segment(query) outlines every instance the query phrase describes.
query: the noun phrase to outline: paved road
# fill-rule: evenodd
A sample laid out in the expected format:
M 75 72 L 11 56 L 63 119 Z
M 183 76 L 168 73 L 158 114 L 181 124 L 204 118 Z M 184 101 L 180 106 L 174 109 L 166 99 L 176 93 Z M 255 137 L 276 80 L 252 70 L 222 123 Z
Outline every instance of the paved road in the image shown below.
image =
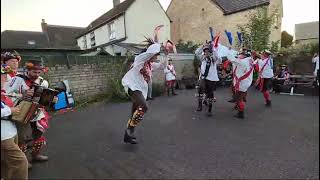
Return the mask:
M 51 127 L 47 133 L 48 145 L 46 152 L 50 158 L 49 162 L 41 164 L 35 164 L 30 173 L 30 178 L 48 178 L 52 179 L 81 178 L 127 178 L 131 179 L 140 178 L 195 178 L 199 179 L 208 178 L 269 178 L 315 178 L 319 179 L 319 102 L 318 97 L 304 97 L 280 95 L 273 95 L 273 107 L 268 109 L 264 107 L 262 95 L 254 90 L 249 94 L 247 111 L 245 120 L 240 120 L 233 118 L 232 104 L 226 102 L 229 97 L 229 89 L 219 89 L 216 93 L 217 100 L 213 117 L 206 117 L 204 112 L 200 113 L 194 112 L 195 108 L 194 90 L 178 91 L 179 95 L 175 97 L 161 97 L 149 102 L 150 110 L 146 116 L 144 121 L 138 128 L 137 136 L 139 141 L 139 145 L 127 145 L 122 143 L 124 128 L 130 112 L 130 103 L 114 104 L 106 104 L 90 107 L 82 111 L 56 116 L 51 122 Z

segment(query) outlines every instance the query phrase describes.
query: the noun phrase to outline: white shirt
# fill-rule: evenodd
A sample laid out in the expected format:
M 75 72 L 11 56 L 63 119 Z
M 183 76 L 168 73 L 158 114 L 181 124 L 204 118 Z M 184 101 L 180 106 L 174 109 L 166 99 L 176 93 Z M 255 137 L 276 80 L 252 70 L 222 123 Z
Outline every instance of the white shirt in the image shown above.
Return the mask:
M 312 59 L 312 62 L 317 64 L 316 65 L 314 72 L 315 76 L 317 75 L 317 70 L 319 70 L 319 55 L 318 55 Z
M 7 94 L 11 94 L 15 95 L 20 94 L 30 88 L 25 84 L 25 82 L 23 78 L 17 76 L 13 77 L 7 76 L 9 77 L 7 81 L 4 85 L 4 88 Z M 11 100 L 16 104 L 18 100 L 17 98 L 11 97 Z
M 210 57 L 213 61 L 211 63 L 207 77 L 204 78 L 211 81 L 219 81 L 217 68 L 217 64 L 223 63 L 222 62 L 222 60 L 218 55 L 216 51 L 214 51 L 212 55 Z M 205 72 L 207 62 L 206 58 L 203 54 L 203 48 L 201 47 L 197 49 L 195 53 L 200 60 L 201 60 L 201 74 L 203 75 Z
M 1 120 L 1 141 L 6 140 L 12 138 L 17 135 L 17 130 L 15 124 L 13 122 L 5 120 Z M 1 102 L 1 118 L 7 116 L 11 115 L 11 110 L 8 106 Z
M 231 62 L 233 66 L 237 68 L 235 72 L 236 73 L 232 75 L 235 76 L 238 78 L 240 78 L 246 74 L 251 69 L 253 65 L 253 61 L 251 57 L 248 57 L 243 59 L 237 58 L 233 58 L 228 56 L 228 58 Z M 239 86 L 239 91 L 244 92 L 246 92 L 251 85 L 252 84 L 253 74 L 253 69 L 250 74 L 247 78 L 240 81 Z M 233 84 L 235 87 L 236 83 L 235 78 L 233 81 Z
M 135 90 L 141 91 L 145 99 L 147 98 L 148 86 L 147 82 L 144 80 L 143 76 L 140 72 L 140 71 L 143 67 L 145 62 L 147 62 L 152 57 L 156 54 L 160 52 L 160 49 L 161 45 L 159 44 L 153 44 L 148 48 L 146 52 L 139 54 L 141 55 L 136 56 L 132 67 L 124 76 L 122 79 L 122 85 L 123 85 L 126 92 L 128 93 L 129 88 L 133 91 L 137 91 Z
M 273 59 L 271 58 L 267 58 L 263 60 L 262 59 L 258 59 L 257 61 L 259 68 L 259 73 L 259 75 L 260 73 L 262 78 L 273 78 L 274 75 L 273 70 Z M 268 61 L 262 72 L 260 72 L 261 71 L 263 66 L 265 65 L 266 61 Z
M 171 64 L 170 66 L 169 63 L 165 69 L 164 67 L 165 78 L 166 76 L 166 81 L 168 81 L 175 80 L 176 78 L 176 73 L 173 65 Z

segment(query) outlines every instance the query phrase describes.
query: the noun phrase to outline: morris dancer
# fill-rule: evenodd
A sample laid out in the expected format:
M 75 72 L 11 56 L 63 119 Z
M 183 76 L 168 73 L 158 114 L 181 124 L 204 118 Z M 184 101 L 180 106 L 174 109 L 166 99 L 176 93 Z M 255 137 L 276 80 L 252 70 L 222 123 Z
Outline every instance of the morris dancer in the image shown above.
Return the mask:
M 216 51 L 213 51 L 212 55 L 210 52 L 210 48 L 208 45 L 204 45 L 204 46 L 197 49 L 195 53 L 201 61 L 201 76 L 198 101 L 198 106 L 197 111 L 202 111 L 202 105 L 204 97 L 204 93 L 206 94 L 208 109 L 207 115 L 212 117 L 212 105 L 214 101 L 214 91 L 216 87 L 216 82 L 219 81 L 217 68 L 217 64 L 222 63 L 222 61 L 220 57 L 219 58 Z M 204 53 L 202 56 L 202 52 Z
M 124 138 L 124 143 L 137 144 L 136 136 L 134 136 L 135 128 L 143 119 L 144 114 L 146 113 L 148 109 L 146 101 L 148 88 L 148 82 L 150 81 L 151 75 L 150 63 L 151 63 L 157 60 L 158 55 L 160 55 L 160 51 L 161 45 L 156 43 L 149 46 L 146 52 L 140 54 L 140 55 L 136 56 L 133 64 L 131 69 L 126 73 L 122 80 L 122 84 L 125 90 L 130 97 L 133 103 L 132 107 L 131 116 L 127 123 L 127 127 L 125 131 Z
M 233 85 L 235 93 L 235 97 L 236 105 L 238 112 L 238 114 L 234 116 L 242 119 L 244 118 L 245 102 L 246 97 L 248 88 L 251 86 L 253 74 L 254 64 L 253 60 L 250 56 L 249 54 L 245 54 L 243 51 L 239 56 L 238 58 L 233 58 L 235 57 L 229 56 L 228 58 L 231 62 L 235 68 L 233 72 L 233 79 L 234 77 Z
M 45 111 L 44 107 L 40 107 L 38 114 L 36 114 L 34 119 L 29 122 L 31 123 L 25 124 L 17 124 L 18 126 L 19 145 L 23 152 L 27 153 L 28 148 L 28 144 L 31 140 L 32 144 L 32 151 L 31 149 L 32 160 L 42 162 L 48 160 L 48 156 L 41 155 L 40 152 L 44 147 L 46 143 L 46 139 L 43 135 L 48 127 L 49 114 Z M 47 81 L 43 79 L 43 78 L 39 75 L 45 71 L 45 67 L 43 66 L 42 61 L 31 60 L 26 63 L 25 68 L 28 71 L 24 74 L 19 74 L 15 77 L 11 81 L 7 90 L 9 94 L 13 92 L 18 92 L 23 93 L 25 97 L 32 97 L 34 93 L 34 89 L 35 85 L 41 86 L 47 89 L 49 85 Z M 31 130 L 32 134 L 27 133 Z M 24 90 L 24 85 L 27 87 Z M 22 79 L 23 81 L 19 80 Z
M 164 69 L 165 76 L 166 80 L 167 94 L 169 97 L 170 91 L 171 89 L 172 95 L 177 95 L 174 91 L 175 86 L 176 74 L 174 67 L 172 63 L 172 59 L 170 58 L 169 57 L 168 64 Z
M 262 59 L 258 59 L 257 63 L 259 75 L 256 85 L 263 94 L 265 101 L 265 105 L 268 107 L 272 106 L 271 105 L 271 99 L 269 91 L 271 89 L 272 83 L 272 79 L 274 75 L 273 70 L 273 61 L 271 57 L 271 52 L 267 50 L 265 50 L 262 54 Z
M 20 109 L 12 106 L 14 105 L 10 98 L 7 96 L 5 91 L 3 88 L 7 80 L 7 74 L 12 72 L 9 72 L 9 66 L 1 65 L 1 173 L 1 178 L 8 179 L 28 179 L 28 162 L 26 157 L 19 147 L 15 142 L 15 138 L 17 134 L 17 129 L 14 123 L 11 119 L 13 113 L 19 113 Z

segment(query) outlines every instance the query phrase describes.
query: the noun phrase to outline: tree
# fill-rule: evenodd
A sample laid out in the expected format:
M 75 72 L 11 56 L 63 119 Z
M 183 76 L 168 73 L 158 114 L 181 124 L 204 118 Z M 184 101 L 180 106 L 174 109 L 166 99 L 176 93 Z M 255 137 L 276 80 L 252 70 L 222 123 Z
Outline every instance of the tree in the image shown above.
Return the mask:
M 281 47 L 288 47 L 292 45 L 293 41 L 293 36 L 291 35 L 285 31 L 284 30 L 281 34 Z
M 276 49 L 274 45 L 279 44 L 279 42 L 273 42 L 269 45 L 269 39 L 271 32 L 272 29 L 274 29 L 278 28 L 276 23 L 276 19 L 278 19 L 279 15 L 278 16 L 278 11 L 276 8 L 269 16 L 268 12 L 268 8 L 266 7 L 261 7 L 249 14 L 249 20 L 247 24 L 241 25 L 237 25 L 239 29 L 243 36 L 243 46 L 247 48 L 253 49 L 258 51 L 262 51 L 262 50 L 271 48 Z

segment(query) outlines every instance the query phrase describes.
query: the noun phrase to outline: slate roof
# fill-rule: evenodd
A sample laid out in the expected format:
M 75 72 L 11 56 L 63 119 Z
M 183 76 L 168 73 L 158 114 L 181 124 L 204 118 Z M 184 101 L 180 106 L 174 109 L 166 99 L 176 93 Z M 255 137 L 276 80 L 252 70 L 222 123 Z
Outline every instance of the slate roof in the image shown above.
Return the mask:
M 73 48 L 77 47 L 77 43 L 76 36 L 77 36 L 86 30 L 84 29 L 86 28 L 77 27 L 65 26 L 51 25 L 47 25 L 47 29 L 49 40 L 50 47 L 55 48 Z
M 48 48 L 49 46 L 48 41 L 46 37 L 43 32 L 25 31 L 20 31 L 6 30 L 1 33 L 1 49 L 37 49 Z M 34 44 L 30 44 L 30 42 L 34 42 Z
M 78 35 L 77 38 L 84 34 L 86 34 L 91 31 L 98 28 L 107 23 L 111 21 L 117 17 L 123 14 L 131 5 L 135 0 L 126 0 L 121 3 L 117 5 L 113 8 L 98 18 L 91 22 L 84 32 Z
M 211 1 L 219 6 L 222 10 L 225 16 L 226 15 L 227 15 L 254 8 L 265 5 L 269 5 L 270 4 L 270 0 L 211 0 Z
M 66 49 L 73 50 L 80 49 L 77 44 L 76 36 L 83 32 L 85 28 L 65 26 L 47 25 L 48 38 L 44 32 L 26 31 L 22 31 L 6 30 L 1 33 L 1 49 Z

